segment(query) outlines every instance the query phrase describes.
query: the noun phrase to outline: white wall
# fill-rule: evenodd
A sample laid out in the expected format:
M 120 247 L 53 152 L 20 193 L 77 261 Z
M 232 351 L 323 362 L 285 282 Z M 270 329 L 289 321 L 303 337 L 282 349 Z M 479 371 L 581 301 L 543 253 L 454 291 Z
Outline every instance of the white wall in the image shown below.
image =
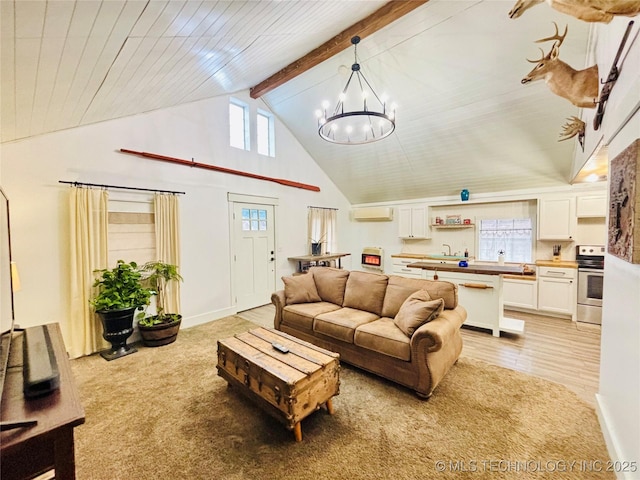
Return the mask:
M 307 205 L 339 208 L 338 242 L 342 251 L 346 248 L 345 238 L 348 225 L 349 203 L 281 123 L 276 120 L 276 158 L 270 158 L 239 150 L 228 146 L 228 97 L 220 97 L 178 107 L 7 143 L 1 146 L 1 183 L 11 201 L 13 254 L 20 270 L 22 290 L 16 293 L 16 321 L 23 326 L 59 321 L 64 334 L 68 333 L 69 273 L 69 237 L 68 186 L 57 182 L 61 180 L 184 191 L 181 201 L 182 274 L 184 278 L 181 298 L 185 327 L 236 312 L 232 300 L 229 221 L 227 192 L 279 198 L 279 205 L 276 210 L 277 286 L 281 286 L 280 276 L 293 272 L 295 265 L 286 258 L 307 253 Z M 155 153 L 320 186 L 319 193 L 255 179 L 159 162 L 117 152 L 121 148 Z M 247 92 L 235 96 L 250 105 L 253 119 L 257 108 L 268 110 L 263 102 L 250 99 Z
M 599 393 L 597 397 L 598 413 L 610 454 L 613 460 L 640 462 L 640 265 L 631 264 L 611 255 L 606 255 L 605 264 Z M 637 17 L 626 48 L 631 50 L 623 56 L 624 62 L 619 79 L 613 89 L 606 108 L 602 127 L 610 161 L 640 136 L 640 75 L 640 44 L 638 38 L 640 26 Z M 607 25 L 599 25 L 597 31 L 598 36 L 597 55 L 601 78 L 606 78 L 629 20 L 628 18 L 617 18 Z M 618 473 L 618 478 L 638 478 L 638 472 Z M 636 211 L 636 229 L 640 218 Z

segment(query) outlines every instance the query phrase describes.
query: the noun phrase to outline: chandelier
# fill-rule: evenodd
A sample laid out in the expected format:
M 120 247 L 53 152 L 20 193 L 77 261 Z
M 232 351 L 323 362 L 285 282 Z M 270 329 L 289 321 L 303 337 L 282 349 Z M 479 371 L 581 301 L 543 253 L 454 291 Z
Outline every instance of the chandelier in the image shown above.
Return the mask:
M 349 145 L 371 143 L 382 139 L 390 135 L 395 130 L 395 103 L 387 111 L 387 100 L 385 96 L 379 97 L 367 80 L 361 70 L 357 55 L 357 45 L 360 41 L 360 37 L 355 36 L 350 40 L 354 47 L 354 60 L 349 78 L 339 98 L 332 115 L 327 117 L 327 110 L 330 105 L 328 101 L 323 102 L 322 109 L 315 112 L 318 119 L 318 132 L 321 138 L 332 143 Z M 351 89 L 354 93 L 347 95 L 349 88 L 354 77 L 357 85 Z M 345 109 L 345 101 L 350 106 L 355 105 L 351 111 Z M 357 111 L 361 101 L 362 109 Z

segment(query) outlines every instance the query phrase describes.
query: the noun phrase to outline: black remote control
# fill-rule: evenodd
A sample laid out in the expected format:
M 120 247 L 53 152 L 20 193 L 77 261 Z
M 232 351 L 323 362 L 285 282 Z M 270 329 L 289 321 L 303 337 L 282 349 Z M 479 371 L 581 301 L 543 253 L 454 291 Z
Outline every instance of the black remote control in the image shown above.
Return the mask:
M 278 351 L 282 353 L 288 353 L 289 351 L 289 349 L 285 346 L 274 342 L 273 344 L 272 342 L 272 347 Z

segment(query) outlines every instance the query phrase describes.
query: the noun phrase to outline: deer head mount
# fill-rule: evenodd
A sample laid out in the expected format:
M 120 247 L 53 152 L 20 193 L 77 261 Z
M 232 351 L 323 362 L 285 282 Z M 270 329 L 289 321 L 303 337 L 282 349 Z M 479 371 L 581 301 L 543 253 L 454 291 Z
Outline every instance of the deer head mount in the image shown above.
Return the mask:
M 595 108 L 597 103 L 599 90 L 598 83 L 598 66 L 594 65 L 584 70 L 576 70 L 559 59 L 559 48 L 562 44 L 568 32 L 568 25 L 565 29 L 563 35 L 559 35 L 557 24 L 554 21 L 555 31 L 554 35 L 537 40 L 536 43 L 554 40 L 554 44 L 546 56 L 541 48 L 542 56 L 539 60 L 526 60 L 537 65 L 520 81 L 524 84 L 537 80 L 544 79 L 552 92 L 568 100 L 575 106 L 587 108 Z
M 640 12 L 640 0 L 546 0 L 549 5 L 553 8 L 563 13 L 568 14 L 582 20 L 589 22 L 599 22 L 608 23 L 612 20 L 614 16 L 637 16 Z M 509 17 L 514 19 L 519 17 L 527 10 L 533 6 L 544 2 L 545 0 L 517 0 L 514 6 L 509 13 Z

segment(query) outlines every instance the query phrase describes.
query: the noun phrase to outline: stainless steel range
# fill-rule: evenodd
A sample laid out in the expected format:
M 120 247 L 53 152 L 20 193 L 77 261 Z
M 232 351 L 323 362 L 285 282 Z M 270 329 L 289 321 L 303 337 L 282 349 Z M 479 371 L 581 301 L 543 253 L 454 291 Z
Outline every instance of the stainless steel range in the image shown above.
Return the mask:
M 601 324 L 602 314 L 603 281 L 604 265 L 605 247 L 600 245 L 583 245 L 576 247 L 576 260 L 578 264 L 578 284 L 577 307 L 577 321 L 595 324 Z

